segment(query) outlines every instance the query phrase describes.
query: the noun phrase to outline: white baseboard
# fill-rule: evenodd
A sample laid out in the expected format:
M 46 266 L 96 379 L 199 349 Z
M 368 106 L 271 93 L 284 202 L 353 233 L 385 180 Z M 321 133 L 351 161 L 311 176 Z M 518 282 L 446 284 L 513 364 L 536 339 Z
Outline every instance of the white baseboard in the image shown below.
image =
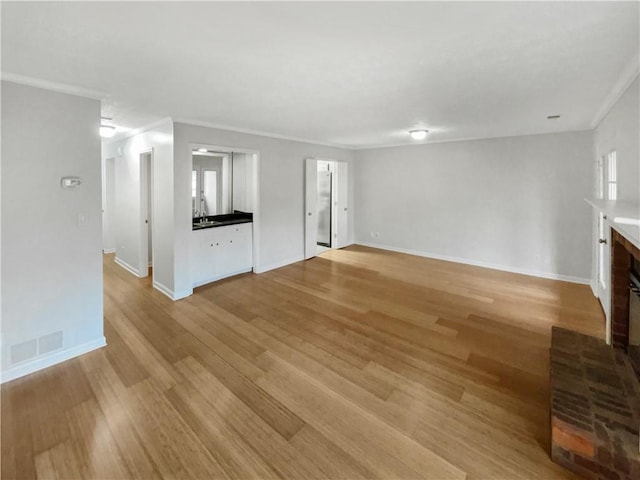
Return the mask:
M 520 268 L 461 258 L 448 256 L 413 250 L 366 242 L 354 242 L 358 245 L 406 254 L 469 265 L 496 270 L 526 275 L 541 278 L 564 281 L 574 283 L 588 285 L 592 282 L 590 279 L 547 272 L 543 272 Z
M 103 249 L 103 254 L 111 254 L 116 252 L 115 248 L 111 248 L 107 249 Z
M 174 292 L 170 289 L 164 285 L 154 280 L 152 283 L 153 287 L 168 297 L 173 300 L 174 298 Z
M 305 260 L 303 257 L 295 257 L 283 261 L 277 262 L 263 266 L 262 265 L 256 268 L 254 268 L 254 272 L 259 274 L 295 263 Z
M 300 257 L 291 258 L 287 260 L 270 264 L 266 266 L 262 266 L 254 268 L 254 272 L 258 274 L 264 273 L 274 269 L 281 268 L 285 266 L 305 260 L 304 256 Z M 334 247 L 330 250 L 336 250 L 348 247 L 355 244 L 355 242 L 351 242 L 341 247 Z
M 170 289 L 164 285 L 154 280 L 152 284 L 154 288 L 161 292 L 169 298 L 174 301 L 182 299 L 187 297 L 193 294 L 193 290 L 188 290 L 177 293 Z
M 0 375 L 0 383 L 4 383 L 49 367 L 105 346 L 106 346 L 106 340 L 104 335 L 94 340 L 60 351 L 33 360 L 16 366 L 4 371 Z
M 592 278 L 589 283 L 590 286 L 594 297 L 598 298 L 596 283 Z
M 135 275 L 140 278 L 140 275 L 139 270 L 130 265 L 122 260 L 116 256 L 114 260 L 116 264 L 117 264 L 126 270 Z
M 186 290 L 179 292 L 175 292 L 174 295 L 173 300 L 176 301 L 190 296 L 193 295 L 193 289 L 188 289 L 190 290 Z
M 253 271 L 253 267 L 249 267 L 251 268 L 242 269 L 235 271 L 223 276 L 213 277 L 209 279 L 199 282 L 193 283 L 193 288 L 195 288 L 214 282 L 240 274 L 249 273 Z

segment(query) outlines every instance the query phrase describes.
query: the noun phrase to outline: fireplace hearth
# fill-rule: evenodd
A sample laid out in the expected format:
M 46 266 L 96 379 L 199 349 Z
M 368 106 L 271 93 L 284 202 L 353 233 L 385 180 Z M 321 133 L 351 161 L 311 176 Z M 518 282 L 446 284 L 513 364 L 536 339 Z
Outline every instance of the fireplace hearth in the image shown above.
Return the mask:
M 622 349 L 612 348 L 600 339 L 564 329 L 554 327 L 552 331 L 551 366 L 551 426 L 552 460 L 588 479 L 597 480 L 612 479 L 625 480 L 640 479 L 639 429 L 640 423 L 640 388 L 628 357 Z
M 603 340 L 560 328 L 553 328 L 550 356 L 551 370 L 551 429 L 552 459 L 557 463 L 589 479 L 598 480 L 610 479 L 625 480 L 640 480 L 640 249 L 617 231 L 611 229 L 611 295 L 609 331 L 610 346 Z

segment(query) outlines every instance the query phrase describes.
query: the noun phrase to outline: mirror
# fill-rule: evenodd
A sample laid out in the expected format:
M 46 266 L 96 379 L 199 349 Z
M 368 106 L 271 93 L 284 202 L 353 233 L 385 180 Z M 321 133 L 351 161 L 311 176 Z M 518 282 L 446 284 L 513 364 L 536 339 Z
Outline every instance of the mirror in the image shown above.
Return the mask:
M 192 155 L 192 161 L 192 217 L 199 217 L 232 213 L 230 197 L 230 171 L 230 160 L 228 154 L 218 154 L 197 152 Z
M 192 202 L 192 217 L 195 218 L 233 213 L 238 212 L 253 213 L 253 188 L 255 177 L 254 154 L 237 152 L 218 152 L 200 148 L 192 150 L 192 175 L 191 180 Z

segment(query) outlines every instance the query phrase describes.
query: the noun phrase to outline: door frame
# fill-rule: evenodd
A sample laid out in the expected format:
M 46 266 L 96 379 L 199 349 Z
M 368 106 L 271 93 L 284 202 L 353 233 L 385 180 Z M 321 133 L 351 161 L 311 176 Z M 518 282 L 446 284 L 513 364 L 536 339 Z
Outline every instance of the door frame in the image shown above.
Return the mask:
M 348 246 L 349 230 L 348 208 L 349 202 L 348 161 L 317 157 L 307 157 L 304 163 L 304 205 L 303 218 L 304 240 L 304 258 L 309 259 L 317 256 L 317 169 L 318 162 L 330 162 L 332 175 L 332 196 L 331 200 L 332 220 L 331 249 L 338 249 Z M 340 197 L 341 185 L 346 193 L 346 202 L 342 203 Z M 340 222 L 341 214 L 340 207 L 346 216 L 346 221 Z M 340 224 L 342 224 L 344 232 L 340 233 Z M 341 169 L 343 173 L 341 180 L 340 173 Z M 343 240 L 339 242 L 339 236 Z
M 102 173 L 102 238 L 103 254 L 115 253 L 116 249 L 115 232 L 115 157 L 103 158 Z M 110 246 L 105 241 L 105 234 L 110 235 L 112 242 Z M 111 175 L 107 172 L 110 171 Z

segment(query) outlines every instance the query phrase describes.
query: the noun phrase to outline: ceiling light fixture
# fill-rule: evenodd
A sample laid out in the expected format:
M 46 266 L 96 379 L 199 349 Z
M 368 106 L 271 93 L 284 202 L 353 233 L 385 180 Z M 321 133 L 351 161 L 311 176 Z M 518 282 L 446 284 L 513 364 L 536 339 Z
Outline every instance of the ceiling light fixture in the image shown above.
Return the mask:
M 208 152 L 206 148 L 200 148 L 199 147 L 198 152 L 204 153 L 207 153 Z
M 113 119 L 105 117 L 101 117 L 101 125 L 99 131 L 100 136 L 104 138 L 110 138 L 114 136 L 116 132 L 116 127 L 112 125 L 107 124 Z
M 429 131 L 425 129 L 422 129 L 418 130 L 413 130 L 409 131 L 410 136 L 415 140 L 422 140 L 426 138 L 428 132 Z

